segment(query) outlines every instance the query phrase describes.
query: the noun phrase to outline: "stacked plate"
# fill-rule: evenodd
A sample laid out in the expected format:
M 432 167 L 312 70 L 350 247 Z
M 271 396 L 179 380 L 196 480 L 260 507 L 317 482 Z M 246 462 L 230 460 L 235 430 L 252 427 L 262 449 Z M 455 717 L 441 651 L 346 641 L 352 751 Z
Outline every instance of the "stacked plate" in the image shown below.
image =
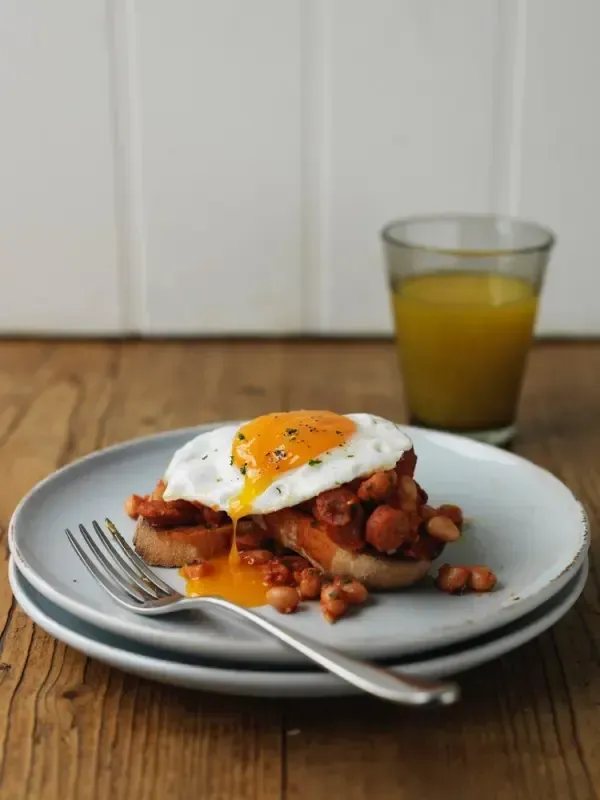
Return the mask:
M 469 440 L 440 433 L 407 428 L 419 458 L 416 477 L 429 493 L 433 505 L 451 501 L 462 507 L 468 520 L 463 537 L 449 549 L 442 561 L 458 564 L 488 564 L 498 576 L 498 586 L 491 594 L 451 596 L 440 593 L 430 581 L 406 591 L 375 596 L 355 614 L 331 626 L 324 621 L 316 604 L 305 604 L 299 613 L 283 618 L 267 606 L 258 612 L 351 655 L 381 661 L 402 672 L 425 677 L 440 677 L 459 673 L 497 657 L 534 638 L 561 618 L 581 594 L 587 577 L 588 525 L 583 507 L 556 477 L 513 454 Z M 357 690 L 314 667 L 301 656 L 257 630 L 217 609 L 152 618 L 136 616 L 117 606 L 87 572 L 70 547 L 63 530 L 109 517 L 131 542 L 134 524 L 123 512 L 123 501 L 130 493 L 154 485 L 176 449 L 210 425 L 153 436 L 100 451 L 66 467 L 43 481 L 20 504 L 10 522 L 10 583 L 21 607 L 42 629 L 85 654 L 123 670 L 160 681 L 210 691 L 259 696 L 317 696 L 350 694 Z M 185 588 L 176 570 L 155 570 L 178 590 Z

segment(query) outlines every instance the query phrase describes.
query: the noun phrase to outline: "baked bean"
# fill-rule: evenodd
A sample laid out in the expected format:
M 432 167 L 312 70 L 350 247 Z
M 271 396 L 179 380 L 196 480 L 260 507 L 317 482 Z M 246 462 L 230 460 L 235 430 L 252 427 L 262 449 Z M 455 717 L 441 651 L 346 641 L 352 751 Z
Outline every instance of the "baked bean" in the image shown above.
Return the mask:
M 294 588 L 286 586 L 275 586 L 267 591 L 266 596 L 266 601 L 279 612 L 285 614 L 293 613 L 297 608 L 300 600 L 298 593 Z
M 452 520 L 452 522 L 461 530 L 463 523 L 463 514 L 462 509 L 458 506 L 450 504 L 443 504 L 437 508 L 437 514 L 444 516 Z
M 366 541 L 381 552 L 389 553 L 394 551 L 404 543 L 408 541 L 413 537 L 411 524 L 409 516 L 400 509 L 395 509 L 388 505 L 381 505 L 376 508 L 367 520 L 365 531 Z
M 434 538 L 444 542 L 454 542 L 460 538 L 460 531 L 451 519 L 445 516 L 436 515 L 426 521 L 426 529 L 428 534 Z
M 225 512 L 213 509 L 205 506 L 203 509 L 203 514 L 206 524 L 212 527 L 218 527 L 224 524 L 227 520 L 227 515 Z
M 363 481 L 362 478 L 357 478 L 350 481 L 343 485 L 351 491 L 356 494 L 359 488 Z
M 375 473 L 365 480 L 360 486 L 357 493 L 360 500 L 365 502 L 370 501 L 381 503 L 387 499 L 396 487 L 398 480 L 397 474 L 393 469 L 385 472 L 381 471 Z
M 417 458 L 413 448 L 404 453 L 401 459 L 396 463 L 395 470 L 399 476 L 404 475 L 413 476 L 416 468 Z
M 340 590 L 350 605 L 359 605 L 365 602 L 368 596 L 368 592 L 365 586 L 356 579 L 338 576 L 334 580 L 334 586 Z
M 409 520 L 411 528 L 411 532 L 410 541 L 415 541 L 418 537 L 423 527 L 423 519 L 419 511 L 421 510 L 416 510 L 412 511 L 404 511 Z
M 273 554 L 267 550 L 248 550 L 240 553 L 240 560 L 244 563 L 251 566 L 259 565 L 261 566 L 266 564 L 273 559 Z
M 305 558 L 301 556 L 295 555 L 285 555 L 280 558 L 281 562 L 287 566 L 293 573 L 298 572 L 308 568 L 311 566 L 309 561 Z
M 125 506 L 124 506 L 126 514 L 134 520 L 138 518 L 139 514 L 139 505 L 143 502 L 145 498 L 141 496 L 136 494 L 132 494 L 125 502 Z
M 317 520 L 336 526 L 345 526 L 351 523 L 362 510 L 360 503 L 356 494 L 345 487 L 340 487 L 322 493 L 316 497 L 314 508 L 314 514 Z
M 189 579 L 198 579 L 211 574 L 212 568 L 210 564 L 206 562 L 200 562 L 202 563 L 191 564 L 184 567 L 181 571 L 182 577 Z
M 407 475 L 402 475 L 399 480 L 397 496 L 399 500 L 399 506 L 402 510 L 411 512 L 417 509 L 419 498 L 419 494 L 417 485 L 413 478 Z
M 293 582 L 293 575 L 291 571 L 287 566 L 276 559 L 274 559 L 263 565 L 263 584 L 273 586 L 290 586 Z
M 333 623 L 345 613 L 349 604 L 347 599 L 343 593 L 332 583 L 328 583 L 322 587 L 320 595 L 320 602 L 323 615 L 328 622 Z
M 469 585 L 472 590 L 478 592 L 487 592 L 492 590 L 496 586 L 497 579 L 494 573 L 486 566 L 475 566 L 470 568 Z
M 362 549 L 365 543 L 364 538 L 364 512 L 361 507 L 354 520 L 346 526 L 333 525 L 323 522 L 314 524 L 325 530 L 330 539 L 340 547 L 348 551 L 353 552 Z
M 236 530 L 236 544 L 239 550 L 251 550 L 262 549 L 261 546 L 267 537 L 265 531 L 251 520 L 242 520 L 238 522 Z
M 306 514 L 312 515 L 313 513 L 314 499 L 311 499 L 298 504 L 292 507 L 296 510 Z
M 452 566 L 445 563 L 439 570 L 436 582 L 436 586 L 442 591 L 453 594 L 465 592 L 470 576 L 470 571 L 468 567 Z
M 301 598 L 307 600 L 316 599 L 320 594 L 322 586 L 322 577 L 318 570 L 314 568 L 307 568 L 296 574 L 295 577 L 298 584 L 298 592 Z
M 416 541 L 411 543 L 401 551 L 405 557 L 414 559 L 418 561 L 432 561 L 438 557 L 445 547 L 445 543 L 432 538 L 425 533 L 421 533 Z
M 160 479 L 157 484 L 151 495 L 151 499 L 156 500 L 162 500 L 166 489 L 166 484 L 164 480 Z
M 184 500 L 164 501 L 166 500 L 156 500 L 144 498 L 138 507 L 138 511 L 139 515 L 147 519 L 150 524 L 162 527 L 175 527 L 183 525 L 198 524 L 202 523 L 204 519 L 202 510 L 190 503 Z

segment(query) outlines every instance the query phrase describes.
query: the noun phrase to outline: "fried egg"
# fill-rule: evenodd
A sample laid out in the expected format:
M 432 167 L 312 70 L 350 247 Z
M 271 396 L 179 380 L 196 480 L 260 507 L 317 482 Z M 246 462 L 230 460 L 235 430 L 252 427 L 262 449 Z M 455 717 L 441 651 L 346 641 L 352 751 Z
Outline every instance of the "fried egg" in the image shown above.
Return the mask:
M 402 455 L 412 448 L 412 442 L 398 425 L 384 418 L 364 413 L 341 415 L 328 411 L 292 411 L 265 415 L 238 425 L 228 425 L 201 434 L 186 444 L 175 453 L 164 475 L 166 486 L 164 500 L 182 499 L 199 502 L 216 510 L 226 511 L 234 520 L 247 515 L 262 515 L 293 506 L 313 498 L 320 493 L 374 472 L 393 468 Z

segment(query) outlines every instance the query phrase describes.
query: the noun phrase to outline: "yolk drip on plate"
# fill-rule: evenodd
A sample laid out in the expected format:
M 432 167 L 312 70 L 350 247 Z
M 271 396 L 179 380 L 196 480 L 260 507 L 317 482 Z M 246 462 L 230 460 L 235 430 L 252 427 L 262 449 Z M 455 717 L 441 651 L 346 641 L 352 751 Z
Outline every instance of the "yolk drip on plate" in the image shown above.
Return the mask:
M 268 587 L 263 584 L 263 576 L 261 568 L 241 563 L 236 544 L 235 529 L 239 519 L 252 514 L 255 501 L 268 487 L 286 472 L 318 460 L 319 456 L 334 448 L 345 444 L 355 431 L 356 425 L 350 418 L 327 411 L 294 411 L 269 414 L 253 419 L 238 430 L 232 444 L 231 463 L 245 477 L 241 493 L 231 501 L 228 513 L 233 522 L 234 532 L 230 555 L 210 561 L 210 573 L 205 577 L 188 581 L 187 590 L 188 595 L 217 595 L 247 607 L 263 605 Z
M 248 565 L 240 561 L 236 565 L 232 564 L 229 556 L 225 555 L 211 560 L 208 564 L 208 575 L 195 579 L 187 579 L 186 592 L 188 596 L 219 596 L 245 607 L 255 607 L 266 604 L 266 592 L 270 588 L 263 583 L 263 574 L 260 567 Z

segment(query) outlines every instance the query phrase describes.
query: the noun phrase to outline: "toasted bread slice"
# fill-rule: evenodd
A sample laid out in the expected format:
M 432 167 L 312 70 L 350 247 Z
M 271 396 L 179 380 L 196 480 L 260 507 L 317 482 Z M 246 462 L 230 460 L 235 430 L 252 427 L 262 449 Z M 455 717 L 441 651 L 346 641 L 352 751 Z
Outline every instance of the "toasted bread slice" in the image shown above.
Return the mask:
M 310 515 L 291 509 L 285 509 L 263 517 L 270 536 L 284 546 L 307 558 L 313 565 L 335 576 L 355 578 L 368 588 L 384 590 L 402 588 L 415 584 L 425 576 L 431 567 L 431 560 L 405 560 L 361 552 L 350 552 L 338 546 Z
M 427 573 L 431 565 L 430 561 L 403 560 L 361 552 L 350 552 L 338 546 L 310 515 L 291 509 L 285 509 L 263 517 L 269 537 L 306 558 L 318 568 L 336 576 L 356 578 L 368 588 L 381 590 L 402 588 L 412 585 L 422 579 Z M 164 567 L 180 567 L 227 554 L 231 548 L 232 526 L 228 525 L 217 528 L 208 528 L 204 526 L 187 526 L 175 528 L 161 528 L 153 526 L 141 516 L 137 522 L 134 538 L 134 545 L 137 552 L 149 565 Z
M 138 517 L 133 541 L 136 552 L 150 565 L 164 567 L 180 567 L 220 556 L 229 552 L 232 538 L 232 529 L 230 525 L 217 528 L 208 528 L 204 526 L 188 526 L 176 528 L 162 528 L 154 527 L 142 517 Z

